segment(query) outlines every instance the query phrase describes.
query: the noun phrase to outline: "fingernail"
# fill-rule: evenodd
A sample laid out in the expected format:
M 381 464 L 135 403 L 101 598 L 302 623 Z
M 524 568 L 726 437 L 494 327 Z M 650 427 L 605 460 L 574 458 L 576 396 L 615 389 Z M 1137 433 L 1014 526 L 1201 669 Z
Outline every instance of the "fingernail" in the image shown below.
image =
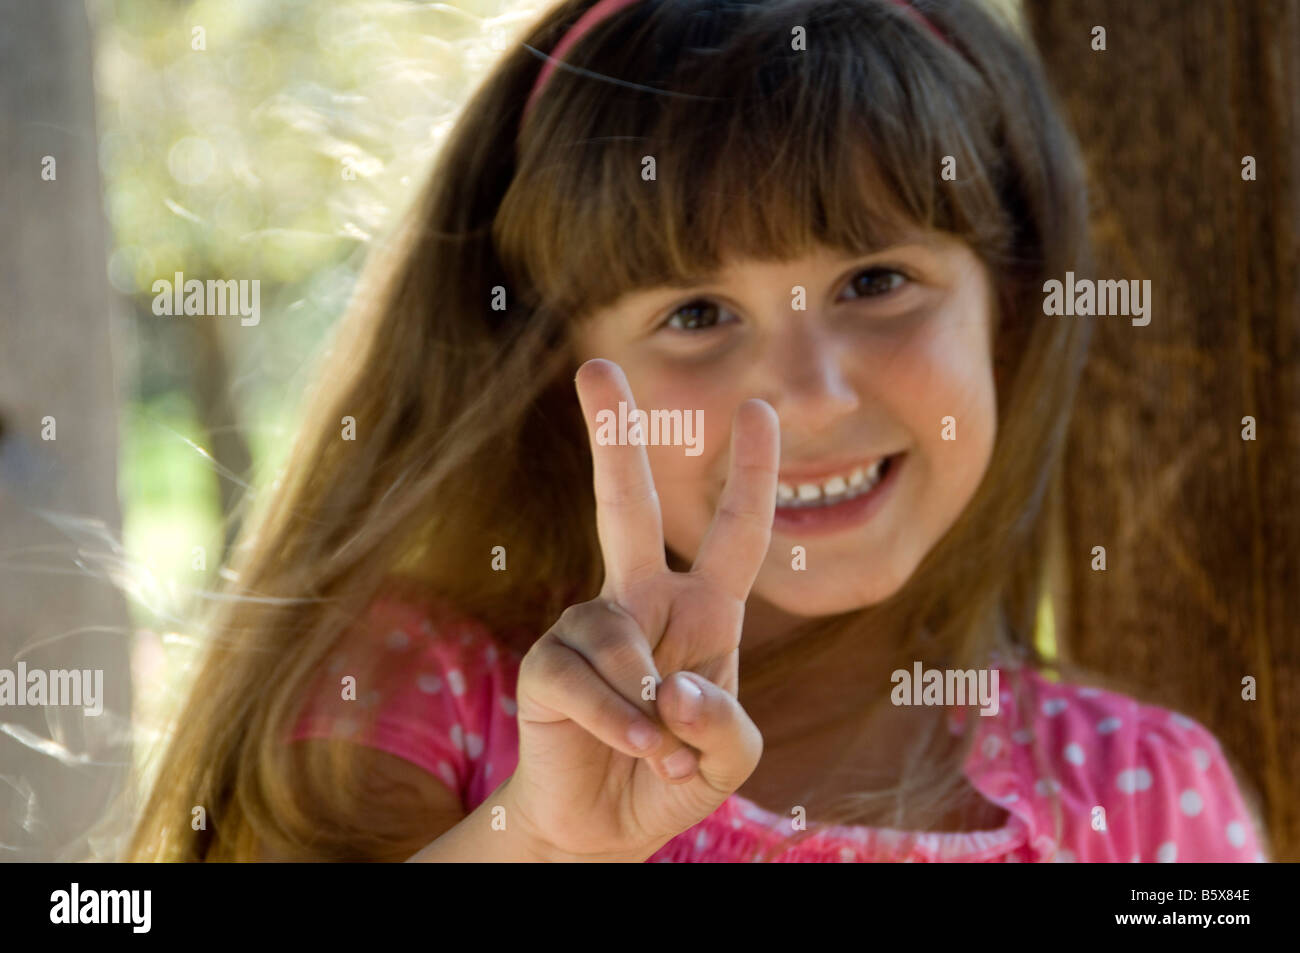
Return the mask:
M 629 742 L 638 750 L 647 750 L 657 746 L 659 739 L 659 733 L 655 727 L 644 721 L 636 721 L 628 728 L 627 735 Z
M 679 720 L 688 724 L 698 719 L 702 711 L 703 699 L 702 693 L 698 686 L 690 679 L 684 676 L 678 676 L 677 681 L 681 690 L 681 698 L 679 708 Z
M 663 766 L 666 774 L 672 778 L 680 778 L 686 776 L 693 770 L 694 760 L 693 756 L 688 749 L 682 748 L 663 760 Z

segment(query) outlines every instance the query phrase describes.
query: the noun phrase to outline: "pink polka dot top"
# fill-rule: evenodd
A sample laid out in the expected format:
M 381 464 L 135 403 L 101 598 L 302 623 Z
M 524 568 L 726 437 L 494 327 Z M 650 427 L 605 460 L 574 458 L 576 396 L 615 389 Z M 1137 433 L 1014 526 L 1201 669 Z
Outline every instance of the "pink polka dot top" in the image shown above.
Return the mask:
M 1265 860 L 1253 822 L 1216 738 L 1196 720 L 1116 693 L 1056 682 L 1033 670 L 999 667 L 1001 698 L 997 714 L 977 717 L 976 736 L 963 771 L 974 789 L 1008 812 L 1002 828 L 961 832 L 915 832 L 863 826 L 837 826 L 819 830 L 774 855 L 776 862 L 1243 862 Z M 424 602 L 419 604 L 385 593 L 328 666 L 329 677 L 307 703 L 291 739 L 345 737 L 405 759 L 431 773 L 455 792 L 467 814 L 484 801 L 515 769 L 518 757 L 515 691 L 521 657 L 498 642 L 483 624 Z M 650 860 L 656 862 L 745 862 L 794 835 L 792 820 L 734 794 L 711 815 L 665 844 Z M 345 700 L 339 687 L 353 653 L 360 651 L 380 661 L 374 684 L 357 684 L 354 698 Z M 368 730 L 357 706 L 378 711 Z

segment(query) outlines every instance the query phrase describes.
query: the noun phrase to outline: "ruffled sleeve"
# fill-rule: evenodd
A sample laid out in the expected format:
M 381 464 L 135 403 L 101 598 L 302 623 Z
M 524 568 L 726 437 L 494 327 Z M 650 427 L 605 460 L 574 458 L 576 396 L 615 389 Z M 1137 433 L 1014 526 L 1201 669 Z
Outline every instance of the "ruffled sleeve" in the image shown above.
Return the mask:
M 363 622 L 347 637 L 328 666 L 293 733 L 292 739 L 340 737 L 396 755 L 426 770 L 454 792 L 467 812 L 473 809 L 513 772 L 517 759 L 514 693 L 518 675 L 518 659 L 499 645 L 485 626 L 434 604 L 384 597 L 376 600 Z M 345 679 L 355 680 L 354 693 Z
M 1020 774 L 1034 777 L 1031 798 L 1040 831 L 1059 830 L 1058 848 L 1051 859 L 1093 862 L 1247 862 L 1261 859 L 1261 842 L 1242 795 L 1217 739 L 1203 726 L 1182 714 L 1113 692 L 1049 681 L 1032 672 L 1028 680 L 1033 701 L 1028 729 L 1013 738 L 1038 749 L 1039 758 L 1022 757 Z
M 1134 805 L 1137 822 L 1130 860 L 1145 862 L 1249 862 L 1263 859 L 1260 839 L 1236 781 L 1217 739 L 1201 724 L 1178 713 L 1144 705 L 1141 731 L 1136 741 L 1133 765 L 1115 776 L 1114 788 Z

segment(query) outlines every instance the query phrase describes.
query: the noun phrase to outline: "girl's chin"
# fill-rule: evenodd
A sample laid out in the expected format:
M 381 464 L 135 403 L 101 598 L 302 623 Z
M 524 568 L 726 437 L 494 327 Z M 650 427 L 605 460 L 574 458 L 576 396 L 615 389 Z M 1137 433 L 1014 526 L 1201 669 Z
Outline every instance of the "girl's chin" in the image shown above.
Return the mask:
M 843 587 L 815 582 L 810 578 L 807 585 L 787 581 L 775 586 L 756 586 L 751 592 L 751 599 L 757 596 L 777 609 L 790 615 L 805 618 L 811 618 L 834 615 L 858 610 L 886 601 L 896 592 L 897 588 L 882 587 L 865 592 L 849 585 L 847 580 Z

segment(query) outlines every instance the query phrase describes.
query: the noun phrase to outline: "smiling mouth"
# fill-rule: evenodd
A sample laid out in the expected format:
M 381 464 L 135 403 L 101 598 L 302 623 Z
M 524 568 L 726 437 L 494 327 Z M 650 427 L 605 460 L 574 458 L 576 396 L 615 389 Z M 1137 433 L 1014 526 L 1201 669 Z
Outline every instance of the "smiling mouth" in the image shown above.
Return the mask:
M 869 466 L 858 466 L 841 473 L 813 481 L 779 481 L 777 488 L 777 508 L 791 510 L 834 506 L 870 492 L 886 477 L 899 454 L 893 454 L 879 459 Z

